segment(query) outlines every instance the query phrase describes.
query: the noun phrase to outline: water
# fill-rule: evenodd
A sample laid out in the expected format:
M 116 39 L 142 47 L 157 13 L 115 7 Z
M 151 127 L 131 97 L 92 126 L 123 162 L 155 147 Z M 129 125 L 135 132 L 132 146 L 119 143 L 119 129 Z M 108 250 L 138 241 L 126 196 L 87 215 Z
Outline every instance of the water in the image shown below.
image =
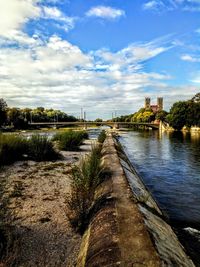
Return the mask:
M 159 131 L 143 131 L 139 132 L 136 131 L 132 132 L 125 132 L 121 134 L 120 141 L 124 148 L 131 162 L 142 178 L 145 184 L 149 189 L 163 211 L 169 219 L 171 224 L 174 226 L 181 241 L 189 254 L 195 262 L 196 266 L 200 266 L 199 252 L 200 250 L 200 168 L 200 133 L 180 133 L 176 132 L 159 134 Z
M 150 131 L 146 132 L 129 132 L 122 134 L 120 141 L 125 148 L 129 158 L 132 163 L 136 168 L 145 183 L 150 190 L 164 212 L 173 220 L 200 224 L 200 134 L 178 133 L 165 133 L 161 134 L 157 131 Z

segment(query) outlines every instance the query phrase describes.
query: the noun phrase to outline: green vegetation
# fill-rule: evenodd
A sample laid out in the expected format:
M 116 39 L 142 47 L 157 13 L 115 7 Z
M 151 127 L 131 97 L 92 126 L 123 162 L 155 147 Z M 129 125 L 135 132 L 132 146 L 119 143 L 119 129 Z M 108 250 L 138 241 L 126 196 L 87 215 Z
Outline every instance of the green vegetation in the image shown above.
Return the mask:
M 70 130 L 65 132 L 59 133 L 56 134 L 53 139 L 54 141 L 58 141 L 58 146 L 60 150 L 64 150 L 69 151 L 77 150 L 79 147 L 83 142 L 83 140 L 88 138 L 88 133 L 85 131 L 72 131 Z
M 28 127 L 28 123 L 31 122 L 54 122 L 58 121 L 60 122 L 64 121 L 69 122 L 74 122 L 78 120 L 73 116 L 67 114 L 59 110 L 50 109 L 46 109 L 42 107 L 40 107 L 33 109 L 28 108 L 20 109 L 15 107 L 11 108 L 7 106 L 6 102 L 2 99 L 0 99 L 0 127 L 4 125 L 5 126 L 10 126 L 15 128 L 16 129 L 27 129 Z
M 155 113 L 150 109 L 141 108 L 141 109 L 133 114 L 128 115 L 124 116 L 117 117 L 112 120 L 115 122 L 141 122 L 148 123 L 156 120 L 160 120 L 165 121 L 168 113 L 167 112 L 163 110 L 164 111 L 159 111 Z
M 72 212 L 70 216 L 70 220 L 72 224 L 79 232 L 83 233 L 88 223 L 90 210 L 94 199 L 94 193 L 97 186 L 103 181 L 105 173 L 101 163 L 101 145 L 92 147 L 91 154 L 84 157 L 81 162 L 79 166 L 74 166 L 72 169 L 72 175 L 71 194 L 68 196 L 67 203 L 70 210 Z
M 49 140 L 48 140 L 47 136 L 33 135 L 27 142 L 28 152 L 27 150 L 28 157 L 35 161 L 48 161 L 58 159 L 60 156 L 61 155 L 57 152 L 56 152 L 52 142 Z
M 0 102 L 0 127 L 6 122 L 7 114 L 6 115 L 7 105 L 6 103 L 1 97 Z
M 53 160 L 58 159 L 60 156 L 58 152 L 56 152 L 53 146 L 53 143 L 46 138 L 48 137 L 36 135 L 33 136 L 29 139 L 28 140 L 24 138 L 11 134 L 0 134 L 0 166 L 2 166 L 7 165 L 19 160 L 27 159 L 31 159 L 36 161 L 40 161 Z
M 174 103 L 167 117 L 167 121 L 169 122 L 170 126 L 177 130 L 180 130 L 185 126 L 189 128 L 192 126 L 195 126 L 200 127 L 200 93 L 197 93 L 191 100 L 185 101 L 181 101 Z
M 27 142 L 26 140 L 22 138 L 11 134 L 9 135 L 0 134 L 0 166 L 10 164 L 18 160 L 20 160 L 23 158 L 23 154 L 25 154 L 27 150 Z
M 145 122 L 145 123 L 154 121 L 155 119 L 155 115 L 151 109 L 149 109 L 141 108 L 138 112 L 134 113 L 132 118 L 131 121 L 136 122 Z
M 126 115 L 118 117 L 112 119 L 113 122 L 131 122 L 131 117 L 132 119 L 133 114 L 129 114 L 131 115 Z
M 99 143 L 103 143 L 104 142 L 106 138 L 106 134 L 105 130 L 102 130 L 98 137 L 98 141 Z

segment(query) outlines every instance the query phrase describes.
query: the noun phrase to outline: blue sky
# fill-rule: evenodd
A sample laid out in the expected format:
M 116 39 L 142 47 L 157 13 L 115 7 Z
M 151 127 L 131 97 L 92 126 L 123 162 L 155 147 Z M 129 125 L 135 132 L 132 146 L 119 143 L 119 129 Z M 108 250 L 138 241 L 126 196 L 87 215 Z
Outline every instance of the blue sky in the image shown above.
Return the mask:
M 89 119 L 100 117 L 108 119 L 115 110 L 118 115 L 132 113 L 142 106 L 144 102 L 144 97 L 148 96 L 152 98 L 152 102 L 156 102 L 157 95 L 164 97 L 165 110 L 169 110 L 174 101 L 188 99 L 200 91 L 200 0 L 148 0 L 144 1 L 138 0 L 51 0 L 0 0 L 0 97 L 4 98 L 10 106 L 25 107 L 34 107 L 41 106 L 64 110 L 70 114 L 79 115 L 82 106 L 86 111 Z

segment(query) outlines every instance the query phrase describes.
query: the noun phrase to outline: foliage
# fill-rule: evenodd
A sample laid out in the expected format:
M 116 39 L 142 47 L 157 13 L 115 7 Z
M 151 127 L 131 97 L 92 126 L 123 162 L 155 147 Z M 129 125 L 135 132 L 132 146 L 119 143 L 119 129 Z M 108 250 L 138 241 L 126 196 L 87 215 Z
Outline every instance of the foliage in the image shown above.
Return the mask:
M 103 120 L 99 118 L 95 119 L 95 122 L 102 122 Z
M 9 135 L 0 134 L 0 166 L 1 166 L 13 163 L 14 162 L 23 158 L 23 154 L 25 154 L 27 149 L 27 142 L 26 140 L 22 138 L 11 134 Z
M 15 107 L 11 108 L 7 108 L 7 121 L 8 125 L 12 125 L 17 129 L 25 129 L 28 127 L 28 123 L 31 122 L 57 122 L 55 121 L 63 122 L 61 121 L 72 122 L 76 121 L 78 120 L 74 117 L 69 115 L 59 110 L 50 109 L 46 109 L 42 107 L 37 107 L 39 108 L 33 109 L 27 108 L 21 109 Z
M 133 114 L 132 119 L 133 122 L 151 122 L 155 120 L 155 115 L 151 109 L 149 109 L 141 108 L 139 111 Z
M 72 213 L 70 217 L 70 221 L 75 228 L 82 233 L 83 233 L 88 221 L 88 217 L 91 206 L 94 199 L 94 193 L 96 188 L 102 181 L 104 177 L 104 170 L 101 164 L 101 146 L 94 146 L 92 149 L 91 154 L 86 156 L 82 160 L 79 166 L 74 166 L 72 169 L 72 176 L 71 193 L 67 201 L 68 206 Z
M 6 101 L 5 103 L 4 99 L 0 98 L 0 126 L 2 126 L 6 121 L 7 117 L 6 113 L 7 107 Z
M 68 151 L 77 150 L 79 147 L 83 142 L 83 140 L 88 138 L 88 133 L 85 131 L 70 131 L 72 130 L 61 133 L 58 133 L 54 136 L 53 141 L 58 141 L 58 145 L 60 150 L 66 150 Z
M 15 129 L 23 129 L 27 128 L 28 122 L 24 115 L 24 113 L 18 108 L 9 108 L 7 111 L 7 117 L 8 123 L 9 125 L 13 125 Z
M 26 154 L 26 159 L 31 159 L 36 161 L 53 160 L 58 159 L 60 155 L 55 150 L 53 146 L 53 143 L 46 138 L 48 137 L 36 135 L 33 136 L 29 139 L 28 140 L 24 138 L 11 134 L 0 134 L 0 166 L 7 165 L 12 163 L 16 161 L 25 159 L 24 157 Z
M 45 161 L 58 159 L 60 156 L 58 152 L 56 152 L 52 142 L 45 136 L 37 135 L 33 135 L 28 141 L 28 155 L 32 160 L 39 161 Z
M 114 118 L 113 119 L 112 121 L 115 122 L 130 122 L 131 120 L 131 116 L 132 118 L 133 114 L 129 114 L 131 115 L 126 115 Z
M 105 130 L 102 130 L 98 137 L 98 141 L 99 143 L 103 143 L 104 142 L 106 138 L 106 134 Z
M 200 97 L 199 99 L 200 94 L 198 94 L 190 100 L 186 101 L 181 101 L 174 103 L 171 109 L 170 108 L 170 112 L 167 116 L 167 120 L 172 127 L 177 130 L 181 130 L 185 125 L 187 127 L 196 126 L 200 127 Z
M 162 121 L 166 121 L 166 118 L 168 114 L 169 113 L 164 110 L 160 111 L 159 110 L 156 114 L 155 119 L 158 120 Z

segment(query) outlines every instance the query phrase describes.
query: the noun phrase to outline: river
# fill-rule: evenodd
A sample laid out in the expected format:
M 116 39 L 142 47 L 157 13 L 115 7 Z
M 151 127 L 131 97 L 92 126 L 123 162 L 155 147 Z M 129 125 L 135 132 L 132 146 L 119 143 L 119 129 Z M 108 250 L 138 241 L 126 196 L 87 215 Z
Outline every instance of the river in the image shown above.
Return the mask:
M 144 183 L 150 191 L 156 200 L 178 235 L 181 241 L 195 261 L 197 266 L 200 266 L 200 259 L 198 259 L 200 251 L 200 133 L 184 133 L 180 132 L 162 133 L 158 131 L 132 131 L 130 132 L 122 132 L 119 139 L 129 159 L 141 177 Z

